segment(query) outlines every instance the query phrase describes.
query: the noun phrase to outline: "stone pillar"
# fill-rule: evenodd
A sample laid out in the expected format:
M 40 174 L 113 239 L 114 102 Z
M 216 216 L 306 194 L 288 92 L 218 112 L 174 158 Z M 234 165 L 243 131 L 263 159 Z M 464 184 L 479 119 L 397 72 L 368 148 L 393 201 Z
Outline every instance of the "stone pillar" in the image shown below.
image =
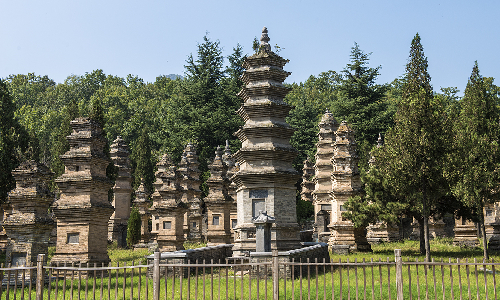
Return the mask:
M 215 153 L 215 157 L 212 164 L 209 165 L 210 172 L 211 176 L 206 182 L 210 191 L 204 200 L 207 211 L 208 222 L 207 237 L 208 246 L 212 246 L 220 244 L 227 244 L 231 243 L 231 228 L 230 215 L 233 203 L 233 199 L 229 196 L 225 179 L 227 171 L 227 167 L 223 161 L 222 156 L 222 151 L 219 146 Z
M 140 243 L 148 243 L 150 239 L 149 222 L 151 215 L 149 208 L 151 201 L 150 201 L 144 186 L 144 182 L 141 178 L 141 184 L 137 189 L 135 193 L 136 196 L 133 202 L 134 205 L 138 210 L 141 217 L 141 236 Z
M 330 228 L 331 228 L 331 235 L 328 244 L 334 252 L 336 245 L 349 245 L 350 249 L 356 251 L 371 251 L 371 247 L 366 238 L 366 232 L 365 228 L 354 228 L 352 222 L 342 217 L 342 212 L 345 211 L 344 204 L 349 198 L 358 195 L 361 191 L 361 183 L 360 174 L 358 168 L 358 162 L 359 158 L 356 152 L 356 143 L 354 139 L 354 132 L 344 120 L 336 131 L 336 139 L 332 161 L 333 165 L 332 179 L 332 190 L 331 195 L 332 212 Z
M 6 250 L 6 264 L 19 265 L 36 264 L 38 254 L 47 254 L 50 234 L 55 225 L 54 221 L 48 216 L 48 209 L 54 199 L 54 195 L 49 189 L 49 183 L 53 174 L 45 165 L 32 161 L 27 161 L 22 163 L 19 167 L 11 172 L 16 182 L 16 188 L 9 193 L 8 197 L 8 201 L 12 208 L 3 221 L 3 226 L 8 237 L 8 242 Z
M 201 193 L 200 186 L 201 182 L 199 178 L 200 175 L 198 157 L 196 154 L 196 146 L 191 143 L 188 143 L 182 155 L 181 161 L 179 165 L 178 171 L 180 175 L 179 188 L 181 192 L 180 200 L 189 205 L 189 209 L 186 214 L 184 224 L 184 232 L 188 240 L 197 242 L 205 240 L 202 234 L 205 224 L 202 222 L 203 216 L 203 208 L 204 204 L 201 198 Z
M 477 236 L 477 231 L 476 227 L 474 223 L 463 218 L 460 218 L 455 224 L 455 230 L 454 228 L 455 236 L 453 242 L 454 245 L 465 247 L 477 247 L 479 244 L 479 240 Z
M 65 166 L 65 173 L 55 180 L 61 193 L 59 199 L 55 201 L 52 207 L 57 223 L 57 238 L 56 251 L 50 263 L 89 263 L 106 264 L 110 261 L 107 252 L 108 221 L 114 209 L 108 200 L 108 192 L 112 185 L 111 181 L 106 176 L 106 169 L 110 161 L 103 151 L 106 141 L 99 123 L 87 118 L 78 118 L 71 121 L 72 133 L 67 138 L 71 149 L 60 157 Z
M 235 155 L 239 163 L 239 170 L 232 178 L 238 187 L 237 194 L 237 225 L 235 231 L 235 246 L 233 250 L 236 255 L 244 255 L 256 250 L 255 237 L 255 227 L 251 219 L 257 216 L 259 210 L 266 211 L 277 219 L 271 229 L 272 250 L 286 251 L 300 247 L 299 227 L 297 223 L 295 198 L 297 189 L 295 185 L 300 176 L 293 168 L 292 163 L 298 152 L 290 145 L 289 141 L 294 131 L 285 121 L 291 108 L 283 99 L 290 89 L 281 84 L 290 73 L 282 69 L 288 61 L 272 52 L 266 28 L 263 28 L 259 52 L 245 59 L 243 66 L 245 70 L 241 78 L 245 85 L 238 94 L 244 102 L 237 112 L 245 122 L 244 126 L 235 133 L 242 143 L 242 147 Z
M 327 242 L 330 237 L 330 229 L 324 227 L 324 218 L 327 214 L 329 218 L 327 225 L 331 222 L 331 217 L 332 207 L 330 195 L 332 188 L 331 176 L 333 165 L 331 160 L 334 152 L 333 144 L 335 143 L 335 133 L 338 127 L 338 123 L 330 112 L 327 110 L 318 125 L 319 129 L 317 146 L 317 151 L 315 157 L 315 163 L 314 168 L 315 172 L 313 180 L 315 184 L 314 191 L 312 192 L 315 218 L 315 226 L 316 231 L 312 234 L 317 236 L 319 242 Z
M 132 189 L 131 184 L 132 180 L 128 146 L 122 138 L 118 136 L 111 146 L 110 152 L 110 156 L 118 172 L 113 189 L 114 193 L 113 202 L 114 211 L 110 218 L 108 229 L 108 240 L 116 241 L 119 247 L 126 247 L 127 223 L 130 216 L 131 198 Z
M 183 228 L 184 220 L 184 215 L 188 210 L 188 205 L 180 200 L 179 174 L 166 153 L 157 164 L 158 170 L 155 174 L 156 178 L 155 187 L 155 191 L 152 196 L 153 202 L 151 209 L 153 229 L 156 233 L 156 239 L 160 251 L 174 251 L 184 249 L 183 243 L 185 241 Z
M 275 218 L 267 215 L 267 212 L 260 211 L 257 217 L 253 219 L 253 223 L 255 224 L 256 228 L 256 252 L 271 252 L 271 225 L 275 222 Z

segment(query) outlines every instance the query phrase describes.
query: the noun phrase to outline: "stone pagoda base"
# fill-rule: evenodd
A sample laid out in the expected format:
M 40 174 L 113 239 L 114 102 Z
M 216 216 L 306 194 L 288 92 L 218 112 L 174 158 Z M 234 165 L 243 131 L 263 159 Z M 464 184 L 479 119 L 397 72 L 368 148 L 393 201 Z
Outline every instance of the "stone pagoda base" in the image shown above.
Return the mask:
M 465 247 L 478 247 L 479 243 L 479 240 L 477 236 L 477 231 L 476 226 L 472 223 L 468 223 L 470 224 L 462 225 L 455 225 L 455 230 L 454 228 L 455 236 L 453 242 L 453 244 L 458 246 Z
M 370 244 L 377 244 L 383 242 L 392 242 L 400 240 L 399 227 L 396 225 L 389 225 L 383 222 L 378 222 L 377 224 L 368 226 L 367 231 L 367 239 Z
M 500 222 L 493 222 L 495 223 L 490 223 L 491 228 L 492 226 L 493 231 L 488 243 L 488 250 L 499 251 L 500 249 Z
M 337 222 L 329 226 L 332 232 L 330 238 L 328 242 L 329 248 L 333 251 L 336 246 L 341 245 L 347 245 L 350 247 L 349 251 L 356 251 L 367 252 L 371 251 L 371 246 L 368 242 L 366 235 L 366 231 L 363 227 L 358 229 L 354 228 L 353 224 L 349 222 Z

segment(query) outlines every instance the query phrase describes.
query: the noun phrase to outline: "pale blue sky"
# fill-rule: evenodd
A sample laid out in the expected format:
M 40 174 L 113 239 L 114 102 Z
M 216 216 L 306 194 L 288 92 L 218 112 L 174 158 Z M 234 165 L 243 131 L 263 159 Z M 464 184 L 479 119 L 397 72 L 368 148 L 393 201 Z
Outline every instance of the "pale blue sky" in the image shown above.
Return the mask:
M 412 38 L 419 32 L 428 62 L 433 88 L 454 86 L 463 91 L 476 59 L 482 75 L 500 79 L 500 63 L 498 57 L 500 50 L 500 1 L 468 1 L 464 0 L 442 1 L 378 1 L 374 0 L 348 1 L 234 1 L 181 1 L 52 0 L 36 1 L 15 0 L 0 0 L 0 77 L 4 78 L 10 74 L 34 72 L 38 75 L 46 75 L 58 82 L 63 82 L 66 77 L 72 74 L 80 75 L 98 68 L 103 69 L 105 73 L 124 77 L 128 74 L 136 75 L 151 83 L 160 74 L 183 74 L 186 57 L 197 50 L 196 46 L 207 32 L 212 40 L 219 40 L 225 55 L 229 55 L 236 44 L 240 42 L 246 53 L 251 53 L 252 38 L 259 37 L 263 26 L 268 28 L 272 46 L 277 44 L 284 49 L 279 54 L 291 61 L 284 69 L 293 73 L 285 82 L 303 82 L 311 75 L 330 70 L 340 71 L 349 61 L 350 49 L 356 41 L 364 52 L 372 52 L 370 66 L 382 65 L 379 83 L 389 82 L 403 74 Z

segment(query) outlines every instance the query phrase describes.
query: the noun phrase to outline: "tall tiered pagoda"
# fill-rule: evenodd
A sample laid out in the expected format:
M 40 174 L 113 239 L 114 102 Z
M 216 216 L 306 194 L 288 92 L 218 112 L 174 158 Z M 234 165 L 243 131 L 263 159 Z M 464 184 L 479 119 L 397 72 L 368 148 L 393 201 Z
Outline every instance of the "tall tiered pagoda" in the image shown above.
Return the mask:
M 330 236 L 330 231 L 328 227 L 331 221 L 331 216 L 332 208 L 330 195 L 332 188 L 331 178 L 333 162 L 331 160 L 333 156 L 336 133 L 338 127 L 338 123 L 335 119 L 332 113 L 327 110 L 318 125 L 319 129 L 317 146 L 317 151 L 315 157 L 315 163 L 314 167 L 315 171 L 314 181 L 315 185 L 314 191 L 312 192 L 315 218 L 315 230 L 314 234 L 318 241 L 323 242 L 327 242 Z
M 332 250 L 336 252 L 337 245 L 345 246 L 349 246 L 350 250 L 361 251 L 369 251 L 371 248 L 366 239 L 365 228 L 355 228 L 351 221 L 343 218 L 342 212 L 345 211 L 344 204 L 351 197 L 358 195 L 362 189 L 359 169 L 358 164 L 359 158 L 356 151 L 356 143 L 354 137 L 354 132 L 344 120 L 337 129 L 334 150 L 334 154 L 332 159 L 333 165 L 333 170 L 331 179 L 332 185 L 331 199 L 332 211 L 331 222 L 329 226 L 331 230 L 331 235 L 328 242 Z
M 196 146 L 189 142 L 184 149 L 178 170 L 181 177 L 179 182 L 181 190 L 181 201 L 189 205 L 189 210 L 185 218 L 184 231 L 187 235 L 187 239 L 193 241 L 203 241 L 202 230 L 202 226 L 205 226 L 202 222 L 203 203 L 201 199 L 201 193 L 200 186 L 201 182 L 199 178 L 200 175 L 198 157 L 196 153 Z
M 55 180 L 60 192 L 60 198 L 54 202 L 52 209 L 57 221 L 57 238 L 56 251 L 50 263 L 67 262 L 98 264 L 110 262 L 107 252 L 108 222 L 114 209 L 108 199 L 108 192 L 113 183 L 106 177 L 106 168 L 111 161 L 105 154 L 103 150 L 107 140 L 102 134 L 101 124 L 91 119 L 85 118 L 78 118 L 71 121 L 72 133 L 67 138 L 71 150 L 60 156 L 65 166 L 65 172 Z
M 296 215 L 296 189 L 295 185 L 300 176 L 291 165 L 298 152 L 290 145 L 289 141 L 294 131 L 285 120 L 291 108 L 283 99 L 290 90 L 281 84 L 291 72 L 284 71 L 283 67 L 288 61 L 271 51 L 267 29 L 263 28 L 259 51 L 246 59 L 242 66 L 246 69 L 241 77 L 245 85 L 238 95 L 245 101 L 237 112 L 245 120 L 245 125 L 235 133 L 242 143 L 242 148 L 235 154 L 240 170 L 231 178 L 237 185 L 237 225 L 235 229 L 235 255 L 243 255 L 256 249 L 255 237 L 256 229 L 251 220 L 259 215 L 259 211 L 267 211 L 268 215 L 275 218 L 271 231 L 271 248 L 284 251 L 300 247 L 299 230 Z
M 110 218 L 108 230 L 108 240 L 116 241 L 119 247 L 126 247 L 127 222 L 130 216 L 131 198 L 132 192 L 133 192 L 131 184 L 132 180 L 129 154 L 130 154 L 128 147 L 124 140 L 119 135 L 110 147 L 110 156 L 118 172 L 113 189 L 114 195 L 112 204 L 115 210 Z
M 228 167 L 224 162 L 222 158 L 223 152 L 220 147 L 216 148 L 214 161 L 209 166 L 211 176 L 206 182 L 210 192 L 204 200 L 207 211 L 207 237 L 208 245 L 228 244 L 232 242 L 230 238 L 231 236 L 231 228 L 230 215 L 233 202 L 228 193 L 227 185 L 225 179 Z
M 49 188 L 49 183 L 52 178 L 53 174 L 45 165 L 34 161 L 26 161 L 11 172 L 16 182 L 16 188 L 9 193 L 8 197 L 8 201 L 12 208 L 2 223 L 8 237 L 8 242 L 6 252 L 6 260 L 7 264 L 20 265 L 36 264 L 38 254 L 48 254 L 48 244 L 51 232 L 55 225 L 53 221 L 48 214 L 48 210 L 54 199 L 54 195 Z
M 152 223 L 154 232 L 156 232 L 156 240 L 161 251 L 174 251 L 184 249 L 183 244 L 185 240 L 183 231 L 184 215 L 187 211 L 187 205 L 180 201 L 179 188 L 179 175 L 168 154 L 164 154 L 158 164 L 158 170 L 156 173 L 155 191 L 152 196 L 153 200 L 153 204 L 150 210 L 153 217 Z

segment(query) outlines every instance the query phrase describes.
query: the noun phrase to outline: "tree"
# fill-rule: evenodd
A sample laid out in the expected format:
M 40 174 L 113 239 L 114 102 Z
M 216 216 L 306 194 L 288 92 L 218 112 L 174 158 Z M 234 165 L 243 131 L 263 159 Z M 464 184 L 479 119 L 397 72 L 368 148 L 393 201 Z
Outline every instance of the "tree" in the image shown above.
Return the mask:
M 166 109 L 167 115 L 166 126 L 169 130 L 168 143 L 169 151 L 173 156 L 174 161 L 179 161 L 183 148 L 188 141 L 196 143 L 200 164 L 200 169 L 203 173 L 208 170 L 207 162 L 217 146 L 224 144 L 225 140 L 229 140 L 232 145 L 236 144 L 236 138 L 232 135 L 243 122 L 234 112 L 240 107 L 240 99 L 235 95 L 242 85 L 237 78 L 243 70 L 237 65 L 243 58 L 241 54 L 241 47 L 237 46 L 229 59 L 230 65 L 224 70 L 224 58 L 218 41 L 211 41 L 206 35 L 198 46 L 197 56 L 189 55 L 186 66 L 186 77 L 180 84 L 175 95 L 168 101 Z
M 484 258 L 488 260 L 487 242 L 485 230 L 483 209 L 487 204 L 495 202 L 498 198 L 500 175 L 498 171 L 500 164 L 500 150 L 499 145 L 500 127 L 499 120 L 500 116 L 496 97 L 488 91 L 488 87 L 481 75 L 476 60 L 462 99 L 460 103 L 461 108 L 458 120 L 454 127 L 454 139 L 455 143 L 454 164 L 456 180 L 452 188 L 453 193 L 468 206 L 475 209 L 483 237 Z
M 380 85 L 375 83 L 381 67 L 372 68 L 368 66 L 370 54 L 367 54 L 362 51 L 357 43 L 351 48 L 351 60 L 344 69 L 338 83 L 336 88 L 337 94 L 337 99 L 331 103 L 330 108 L 335 117 L 339 120 L 348 122 L 354 130 L 360 157 L 360 167 L 366 167 L 368 159 L 368 152 L 375 143 L 379 133 L 385 133 L 389 127 L 393 125 L 393 118 L 395 111 L 395 107 L 389 102 L 385 100 L 385 94 L 388 90 L 388 84 Z
M 64 118 L 60 126 L 57 131 L 57 135 L 55 140 L 53 143 L 51 151 L 53 157 L 52 158 L 51 169 L 54 173 L 54 177 L 58 177 L 64 173 L 65 168 L 59 156 L 67 152 L 70 148 L 69 144 L 67 140 L 67 136 L 71 135 L 72 129 L 70 123 L 73 120 L 78 116 L 78 108 L 77 103 L 74 98 L 69 105 L 63 109 L 63 114 Z
M 447 119 L 443 104 L 438 97 L 434 97 L 430 83 L 430 77 L 427 71 L 428 64 L 420 41 L 420 37 L 417 32 L 411 44 L 410 56 L 407 64 L 402 97 L 395 116 L 395 127 L 388 131 L 383 149 L 376 159 L 381 172 L 384 176 L 394 198 L 404 202 L 405 211 L 419 220 L 421 231 L 423 231 L 424 247 L 420 252 L 425 252 L 426 260 L 430 261 L 430 251 L 428 225 L 428 218 L 433 207 L 447 192 L 447 184 L 443 172 L 449 141 Z
M 134 183 L 133 185 L 135 189 L 139 186 L 141 178 L 144 179 L 144 185 L 146 190 L 150 195 L 153 191 L 153 184 L 155 180 L 154 171 L 154 167 L 152 161 L 151 149 L 148 131 L 146 127 L 144 127 L 141 135 L 138 140 L 133 152 L 133 158 L 136 164 L 134 172 Z
M 137 208 L 136 207 L 132 207 L 131 211 L 130 216 L 127 223 L 127 239 L 126 237 L 127 246 L 130 247 L 139 242 L 141 237 L 141 217 L 139 212 Z

